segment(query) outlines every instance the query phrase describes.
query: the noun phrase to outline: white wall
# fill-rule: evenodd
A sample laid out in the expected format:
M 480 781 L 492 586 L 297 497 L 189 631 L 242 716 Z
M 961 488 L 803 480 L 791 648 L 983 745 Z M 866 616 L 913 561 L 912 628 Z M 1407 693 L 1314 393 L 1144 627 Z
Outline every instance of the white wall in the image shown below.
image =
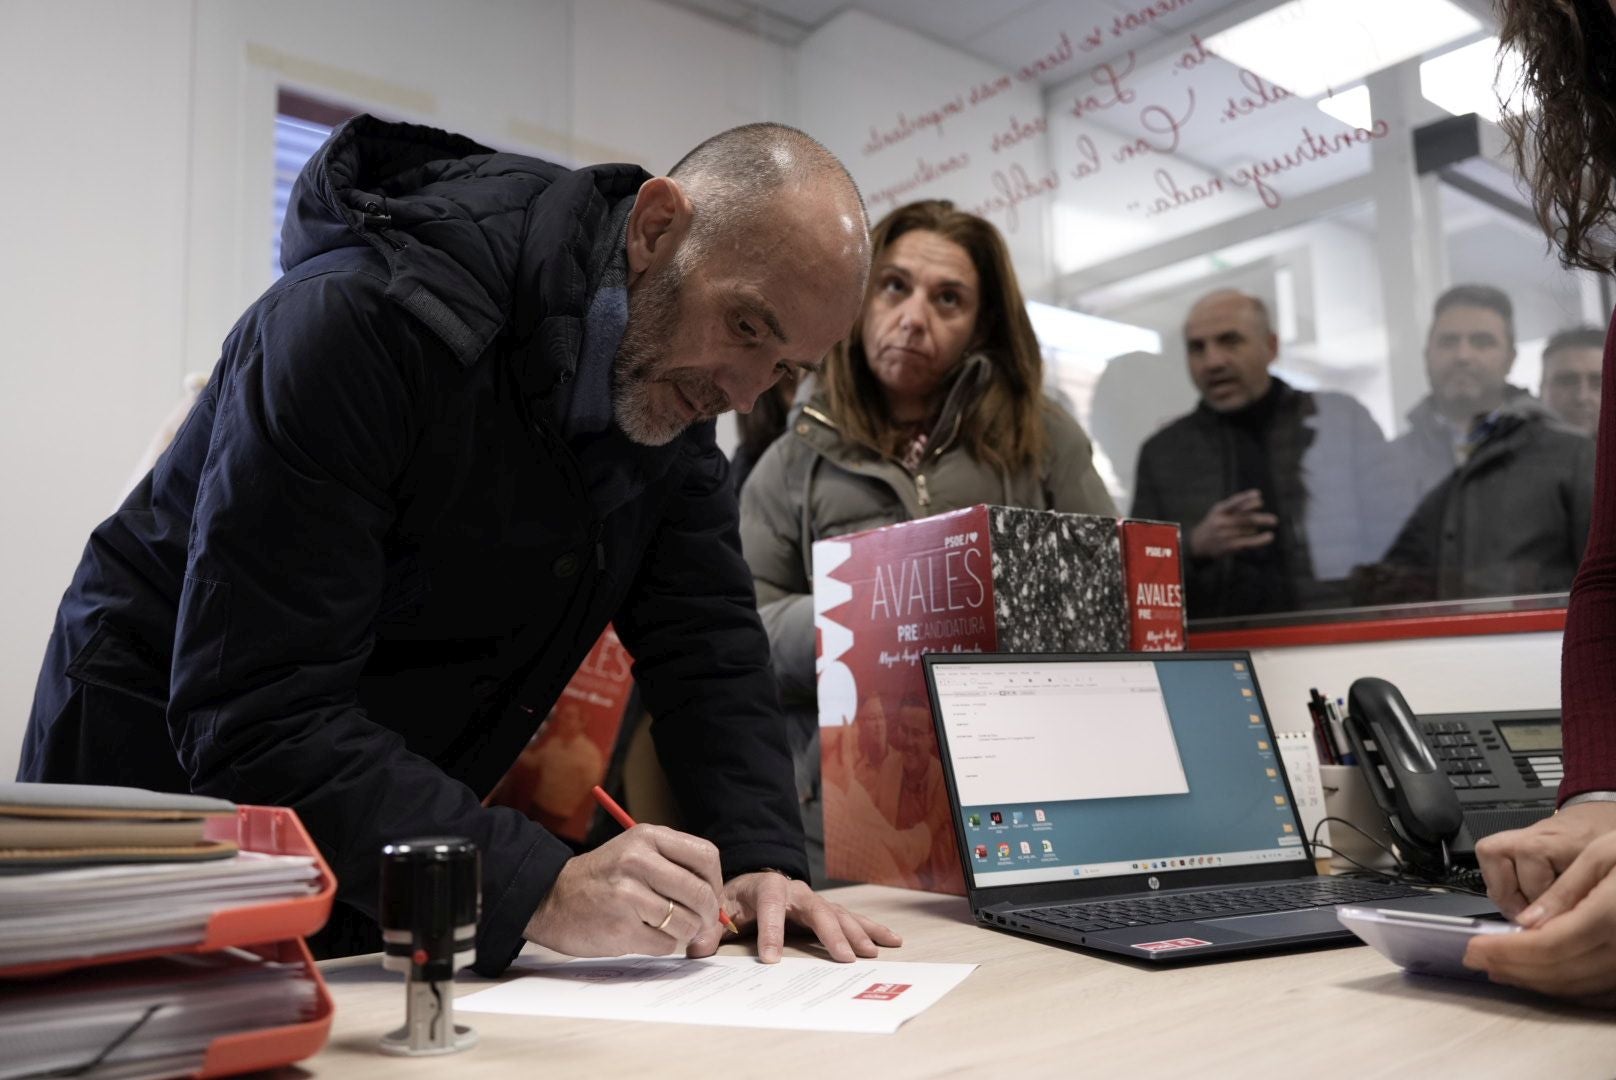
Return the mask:
M 460 131 L 507 149 L 530 150 L 573 161 L 634 160 L 661 171 L 702 138 L 739 122 L 783 118 L 792 66 L 787 50 L 653 0 L 485 0 L 448 4 L 427 0 L 0 0 L 0 122 L 11 157 L 0 171 L 0 203 L 9 209 L 0 260 L 0 500 L 6 516 L 0 540 L 0 776 L 12 775 L 51 618 L 91 528 L 116 506 L 127 473 L 179 395 L 184 372 L 211 369 L 222 337 L 247 304 L 268 284 L 274 103 L 277 85 Z
M 1398 686 L 1414 713 L 1560 708 L 1560 632 L 1545 632 L 1278 649 L 1253 650 L 1253 663 L 1270 713 L 1278 730 L 1309 731 L 1312 725 L 1306 707 L 1310 687 L 1333 699 L 1346 697 L 1351 682 L 1366 675 L 1384 678 Z
M 5 603 L 0 609 L 0 778 L 12 775 L 35 679 L 54 611 L 93 524 L 115 508 L 120 486 L 167 409 L 179 398 L 184 362 L 186 222 L 192 22 L 190 5 L 159 0 L 107 4 L 88 0 L 6 0 L 0 12 L 0 116 L 8 154 L 0 173 L 0 204 L 6 207 L 5 241 L 0 244 L 0 395 L 0 565 Z

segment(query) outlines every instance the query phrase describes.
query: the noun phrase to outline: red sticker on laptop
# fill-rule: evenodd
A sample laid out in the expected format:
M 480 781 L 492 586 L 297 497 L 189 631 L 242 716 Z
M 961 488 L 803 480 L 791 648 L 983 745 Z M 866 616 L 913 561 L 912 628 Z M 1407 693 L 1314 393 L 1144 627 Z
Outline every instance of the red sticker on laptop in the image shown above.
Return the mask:
M 1199 939 L 1185 937 L 1145 943 L 1136 943 L 1131 947 L 1152 953 L 1211 945 L 1211 942 Z

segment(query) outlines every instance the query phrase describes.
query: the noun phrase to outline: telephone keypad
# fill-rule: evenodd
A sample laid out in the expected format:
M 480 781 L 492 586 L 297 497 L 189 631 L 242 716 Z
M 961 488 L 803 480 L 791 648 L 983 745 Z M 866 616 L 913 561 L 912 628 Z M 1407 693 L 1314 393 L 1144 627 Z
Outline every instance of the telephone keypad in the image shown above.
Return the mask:
M 1480 714 L 1459 719 L 1437 719 L 1417 720 L 1418 728 L 1437 763 L 1466 806 L 1491 804 L 1504 798 L 1532 803 L 1544 802 L 1564 778 L 1563 757 L 1558 749 L 1551 747 L 1539 750 L 1512 749 L 1504 741 L 1496 724 L 1505 721 L 1557 726 L 1560 718 L 1551 712 L 1521 712 L 1491 716 Z M 1533 731 L 1532 735 L 1543 743 L 1548 737 Z
M 1452 787 L 1456 789 L 1474 789 L 1497 788 L 1499 784 L 1483 754 L 1483 749 L 1496 749 L 1496 743 L 1490 733 L 1484 733 L 1479 746 L 1475 736 L 1463 723 L 1455 721 L 1433 721 L 1422 724 L 1427 740 L 1436 758 L 1440 761 Z

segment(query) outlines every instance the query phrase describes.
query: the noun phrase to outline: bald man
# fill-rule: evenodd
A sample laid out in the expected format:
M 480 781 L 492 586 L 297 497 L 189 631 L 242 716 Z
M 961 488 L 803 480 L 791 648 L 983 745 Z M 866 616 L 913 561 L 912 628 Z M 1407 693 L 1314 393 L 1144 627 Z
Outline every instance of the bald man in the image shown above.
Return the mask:
M 738 550 L 736 502 L 712 418 L 751 405 L 788 373 L 811 371 L 856 317 L 868 271 L 867 225 L 859 194 L 841 164 L 813 139 L 782 125 L 749 125 L 709 139 L 661 178 L 622 164 L 571 171 L 435 130 L 359 117 L 341 126 L 308 164 L 294 191 L 282 241 L 286 274 L 241 317 L 204 392 L 169 449 L 115 515 L 96 529 L 59 610 L 24 742 L 20 779 L 139 786 L 294 807 L 336 870 L 341 886 L 327 953 L 381 947 L 375 924 L 378 852 L 387 841 L 447 834 L 471 837 L 483 853 L 477 970 L 497 974 L 528 939 L 575 956 L 715 951 L 721 902 L 738 923 L 755 925 L 762 959 L 777 960 L 788 920 L 809 929 L 843 962 L 899 942 L 889 930 L 828 903 L 809 890 L 793 774 L 747 568 Z M 609 620 L 629 651 L 688 833 L 644 824 L 583 855 L 511 809 L 481 806 Z
M 1353 565 L 1377 556 L 1385 544 L 1368 512 L 1369 493 L 1384 466 L 1384 436 L 1366 410 L 1352 398 L 1336 393 L 1298 391 L 1270 373 L 1279 351 L 1266 305 L 1258 297 L 1222 289 L 1198 299 L 1186 317 L 1184 335 L 1190 378 L 1202 397 L 1198 406 L 1145 441 L 1138 460 L 1132 516 L 1179 522 L 1184 531 L 1188 616 L 1197 619 L 1333 606 L 1346 600 L 1346 579 Z

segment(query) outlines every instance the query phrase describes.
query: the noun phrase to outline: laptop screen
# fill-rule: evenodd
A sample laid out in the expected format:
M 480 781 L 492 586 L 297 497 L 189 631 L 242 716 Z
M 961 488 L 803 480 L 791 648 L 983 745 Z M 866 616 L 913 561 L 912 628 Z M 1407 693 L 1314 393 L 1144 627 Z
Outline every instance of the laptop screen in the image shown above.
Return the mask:
M 1176 654 L 1176 658 L 949 658 L 929 665 L 942 748 L 957 788 L 957 825 L 968 842 L 966 867 L 978 888 L 1308 858 L 1249 660 Z

